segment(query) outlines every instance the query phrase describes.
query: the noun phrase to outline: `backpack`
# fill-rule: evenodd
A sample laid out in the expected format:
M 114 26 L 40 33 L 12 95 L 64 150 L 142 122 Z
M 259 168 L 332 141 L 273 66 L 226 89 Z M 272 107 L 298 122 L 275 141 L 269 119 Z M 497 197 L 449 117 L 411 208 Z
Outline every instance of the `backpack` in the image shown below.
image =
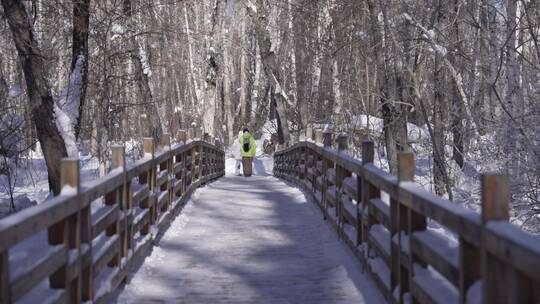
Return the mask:
M 244 152 L 247 152 L 245 153 L 249 152 L 250 149 L 249 138 L 246 143 L 245 141 L 247 140 L 244 138 L 243 148 Z

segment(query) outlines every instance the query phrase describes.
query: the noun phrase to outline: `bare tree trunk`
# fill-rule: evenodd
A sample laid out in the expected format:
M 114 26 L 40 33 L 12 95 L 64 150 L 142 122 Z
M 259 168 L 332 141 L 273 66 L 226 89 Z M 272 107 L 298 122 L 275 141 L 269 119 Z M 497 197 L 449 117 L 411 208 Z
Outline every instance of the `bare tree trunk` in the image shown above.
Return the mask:
M 211 19 L 211 24 L 208 47 L 206 61 L 207 66 L 206 71 L 206 79 L 203 102 L 204 101 L 202 117 L 204 133 L 205 132 L 215 136 L 216 131 L 215 126 L 219 96 L 218 92 L 220 88 L 219 77 L 223 66 L 220 66 L 221 61 L 219 57 L 220 55 L 217 49 L 220 45 L 221 41 L 220 27 L 222 22 L 222 7 L 223 9 L 222 0 L 215 0 L 213 5 Z
M 191 95 L 192 99 L 190 103 L 192 108 L 200 101 L 200 91 L 197 80 L 196 81 L 195 76 L 194 59 L 193 61 L 194 56 L 192 48 L 191 28 L 190 26 L 187 9 L 187 4 L 188 3 L 184 2 L 184 17 L 187 42 L 188 53 L 189 63 L 189 69 L 188 74 L 190 85 L 190 89 L 193 93 Z
M 382 29 L 379 29 L 378 16 L 373 1 L 367 1 L 368 8 L 371 20 L 371 32 L 372 40 L 375 46 L 373 51 L 377 67 L 377 81 L 379 97 L 384 126 L 385 143 L 390 172 L 397 175 L 397 157 L 398 151 L 406 145 L 406 127 L 400 121 L 400 106 L 396 105 L 394 101 L 396 101 L 395 90 L 391 82 L 391 54 L 387 53 L 391 51 L 391 48 L 387 27 L 387 18 L 386 13 L 381 7 L 384 23 Z M 403 136 L 403 131 L 405 134 L 404 138 L 399 138 Z
M 464 165 L 464 130 L 463 121 L 464 113 L 463 104 L 460 97 L 458 85 L 455 81 L 452 81 L 448 84 L 451 91 L 450 95 L 452 108 L 450 112 L 451 118 L 451 129 L 453 137 L 453 150 L 452 157 L 461 169 Z M 453 50 L 449 55 L 449 60 L 451 65 L 457 68 L 461 68 L 461 64 L 458 64 L 457 56 L 461 53 L 462 50 L 460 40 L 459 23 L 456 21 L 459 20 L 459 5 L 458 0 L 451 0 L 454 16 L 454 20 L 451 31 L 451 37 L 453 45 Z
M 71 75 L 73 75 L 79 60 L 81 60 L 82 67 L 81 68 L 82 81 L 79 90 L 79 114 L 75 123 L 74 130 L 76 139 L 79 138 L 84 107 L 85 109 L 86 92 L 88 80 L 88 44 L 89 22 L 89 14 L 90 0 L 73 0 L 73 37 L 71 71 Z
M 434 59 L 434 73 L 433 77 L 434 81 L 434 89 L 433 113 L 432 117 L 433 131 L 431 135 L 432 139 L 434 164 L 433 168 L 434 176 L 435 192 L 442 196 L 446 191 L 451 199 L 453 197 L 450 184 L 449 176 L 447 170 L 445 153 L 446 139 L 445 133 L 446 117 L 448 110 L 445 96 L 447 79 L 444 72 L 442 63 L 443 59 L 440 52 L 435 52 Z M 443 1 L 439 0 L 435 11 L 435 24 L 442 26 L 438 23 L 444 18 L 444 13 L 442 5 Z M 429 122 L 426 116 L 426 120 Z
M 262 0 L 257 0 L 257 8 L 252 7 L 248 10 L 252 16 L 256 13 L 258 19 L 255 23 L 255 27 L 256 31 L 260 54 L 266 76 L 271 85 L 273 94 L 276 100 L 276 109 L 280 119 L 279 122 L 279 128 L 282 132 L 283 138 L 283 142 L 280 143 L 286 142 L 290 140 L 287 112 L 286 112 L 288 105 L 288 98 L 280 78 L 279 67 L 276 60 L 276 56 L 273 50 L 269 32 L 266 27 L 267 23 L 267 14 Z
M 516 19 L 517 15 L 517 0 L 508 0 L 506 8 L 507 18 L 506 29 L 507 31 L 506 36 L 508 39 L 506 46 L 506 66 L 507 88 L 504 102 L 505 109 L 506 133 L 504 147 L 507 157 L 507 166 L 511 175 L 516 174 L 517 164 L 517 156 L 516 152 L 517 148 L 516 132 L 515 109 L 519 107 L 522 103 L 519 99 L 520 95 L 520 87 L 519 82 L 520 72 L 517 57 L 516 47 L 517 37 L 516 33 L 517 29 Z
M 45 75 L 45 68 L 42 55 L 37 42 L 34 36 L 31 20 L 22 2 L 17 0 L 2 0 L 2 4 L 4 8 L 4 14 L 8 21 L 24 72 L 27 88 L 27 92 L 33 121 L 36 127 L 38 136 L 44 156 L 47 167 L 49 180 L 49 185 L 54 194 L 60 194 L 60 162 L 62 158 L 67 156 L 67 152 L 64 141 L 56 125 L 54 113 L 54 102 Z
M 151 69 L 149 59 L 143 45 L 140 45 L 136 38 L 135 33 L 131 33 L 130 41 L 132 49 L 131 52 L 131 56 L 135 69 L 136 81 L 143 100 L 147 124 L 150 129 L 148 133 L 144 135 L 153 137 L 157 140 L 163 134 L 163 130 L 157 104 L 151 88 L 150 81 Z M 124 0 L 123 5 L 123 11 L 130 28 L 135 29 L 132 13 L 132 0 Z

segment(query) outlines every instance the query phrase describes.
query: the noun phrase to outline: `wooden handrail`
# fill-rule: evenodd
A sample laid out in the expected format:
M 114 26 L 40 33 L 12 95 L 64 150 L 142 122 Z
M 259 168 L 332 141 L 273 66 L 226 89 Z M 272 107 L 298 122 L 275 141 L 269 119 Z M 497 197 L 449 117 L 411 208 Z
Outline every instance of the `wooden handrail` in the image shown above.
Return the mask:
M 409 153 L 401 153 L 398 158 L 399 178 L 373 165 L 373 142 L 365 141 L 362 147 L 363 160 L 354 159 L 345 153 L 346 145 L 341 137 L 341 149 L 332 149 L 331 135 L 319 130 L 307 130 L 302 141 L 274 153 L 274 176 L 294 182 L 313 198 L 327 219 L 371 275 L 389 303 L 406 303 L 408 298 L 414 303 L 464 303 L 480 298 L 483 303 L 540 303 L 540 238 L 529 234 L 508 223 L 508 184 L 505 177 L 495 174 L 482 175 L 482 214 L 477 213 L 422 189 L 414 183 L 414 156 Z M 439 224 L 441 229 L 433 230 L 427 221 Z
M 0 220 L 0 303 L 13 303 L 41 290 L 51 293 L 49 287 L 55 291 L 49 296 L 53 303 L 81 303 L 85 301 L 104 304 L 118 285 L 125 281 L 130 270 L 151 248 L 154 240 L 174 218 L 196 188 L 224 175 L 224 152 L 218 141 L 211 143 L 197 139 L 189 140 L 190 136 L 200 135 L 200 131 L 180 131 L 176 138 L 182 142 L 171 146 L 169 135 L 164 135 L 160 143 L 162 150 L 156 152 L 153 139 L 144 139 L 145 157 L 131 164 L 126 164 L 124 146 L 112 146 L 112 167 L 110 173 L 94 181 L 80 182 L 79 163 L 78 159 L 66 159 L 62 161 L 61 176 L 63 190 L 61 194 L 39 205 L 26 209 Z M 17 254 L 19 244 L 35 241 L 49 242 L 40 251 L 37 259 L 25 261 L 24 265 L 14 264 L 9 255 Z M 47 279 L 50 284 L 40 284 Z

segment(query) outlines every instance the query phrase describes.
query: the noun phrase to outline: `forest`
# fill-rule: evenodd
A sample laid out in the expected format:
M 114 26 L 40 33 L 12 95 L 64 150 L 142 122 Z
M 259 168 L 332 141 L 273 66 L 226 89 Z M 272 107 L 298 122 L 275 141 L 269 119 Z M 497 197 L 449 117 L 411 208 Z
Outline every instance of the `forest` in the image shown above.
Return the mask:
M 0 213 L 4 216 L 30 205 L 45 203 L 47 198 L 60 192 L 60 159 L 66 156 L 84 159 L 95 177 L 106 173 L 113 143 L 124 144 L 131 160 L 142 155 L 142 138 L 171 134 L 173 139 L 180 129 L 197 128 L 229 145 L 237 141 L 238 132 L 248 127 L 258 139 L 268 133 L 266 152 L 271 154 L 275 147 L 293 143 L 304 137 L 306 128 L 331 129 L 350 138 L 349 154 L 358 158 L 362 140 L 374 140 L 378 164 L 393 174 L 397 174 L 397 154 L 409 150 L 417 155 L 417 182 L 428 190 L 470 208 L 479 210 L 480 174 L 486 172 L 508 173 L 511 184 L 511 222 L 533 233 L 540 234 L 540 1 L 528 0 L 203 0 L 0 0 Z

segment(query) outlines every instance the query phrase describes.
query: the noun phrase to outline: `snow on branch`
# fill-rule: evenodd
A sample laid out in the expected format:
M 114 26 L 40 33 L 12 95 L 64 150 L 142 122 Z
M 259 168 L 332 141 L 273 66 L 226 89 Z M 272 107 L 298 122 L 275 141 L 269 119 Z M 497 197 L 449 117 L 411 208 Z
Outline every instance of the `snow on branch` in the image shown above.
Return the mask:
M 256 5 L 251 2 L 251 0 L 246 0 L 245 3 L 247 7 L 252 13 L 257 14 L 257 9 Z
M 427 29 L 415 20 L 407 13 L 402 14 L 403 19 L 404 19 L 412 24 L 422 31 L 423 37 L 429 42 L 432 51 L 439 54 L 442 58 L 445 64 L 449 69 L 453 78 L 464 105 L 464 109 L 466 116 L 467 114 L 468 119 L 472 121 L 472 115 L 470 112 L 470 108 L 469 101 L 466 95 L 465 91 L 463 87 L 463 79 L 461 75 L 447 58 L 448 51 L 445 47 L 438 44 L 435 40 L 435 31 Z

